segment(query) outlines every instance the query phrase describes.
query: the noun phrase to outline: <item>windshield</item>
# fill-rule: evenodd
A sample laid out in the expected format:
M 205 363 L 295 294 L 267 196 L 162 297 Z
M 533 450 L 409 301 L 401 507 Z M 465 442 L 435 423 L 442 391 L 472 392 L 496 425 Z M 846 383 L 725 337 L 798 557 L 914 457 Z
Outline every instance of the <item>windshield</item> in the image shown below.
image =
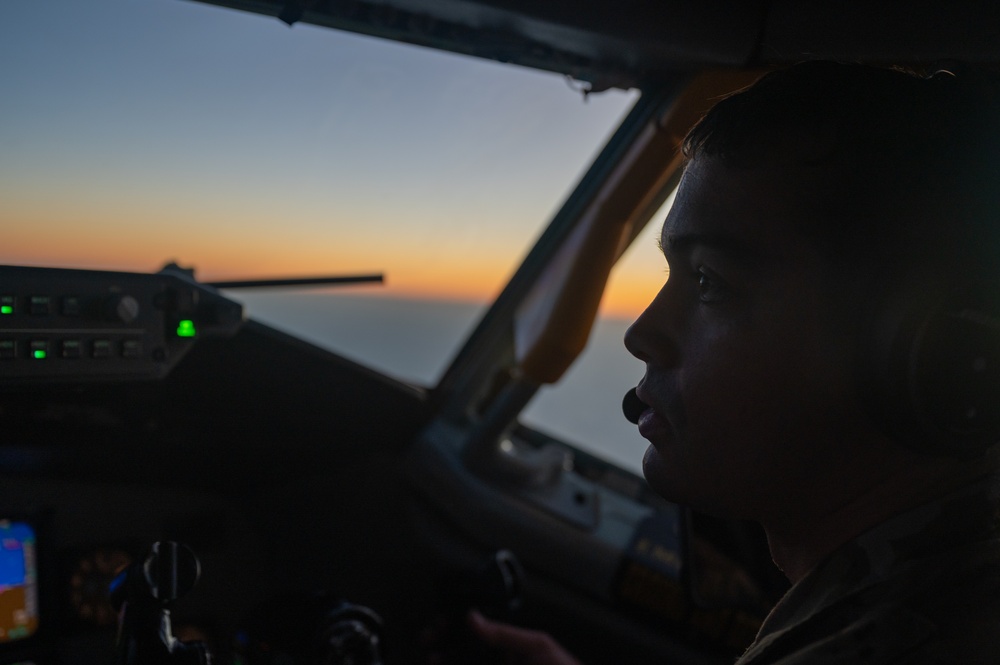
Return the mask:
M 631 102 L 633 95 L 613 91 L 585 100 L 558 76 L 304 25 L 289 28 L 275 19 L 194 3 L 64 0 L 60 2 L 4 4 L 0 32 L 2 63 L 0 197 L 6 238 L 0 247 L 0 260 L 7 263 L 153 271 L 169 260 L 196 268 L 199 279 L 385 272 L 386 285 L 337 291 L 336 299 L 365 298 L 438 300 L 467 305 L 449 308 L 445 320 L 468 320 L 498 292 L 585 165 Z M 288 299 L 300 300 L 310 319 L 326 306 L 315 296 L 244 294 L 252 315 L 294 330 Z M 422 368 L 381 368 L 422 383 L 433 381 L 448 353 Z M 311 338 L 328 346 L 323 330 L 306 320 Z
M 584 98 L 578 86 L 556 75 L 299 24 L 291 28 L 274 19 L 191 2 L 110 0 L 53 0 L 41 3 L 4 3 L 0 11 L 0 216 L 5 236 L 0 246 L 0 263 L 152 272 L 171 261 L 193 268 L 201 281 L 385 272 L 385 285 L 304 290 L 232 290 L 251 316 L 406 381 L 432 386 L 484 309 L 502 288 L 558 206 L 636 98 L 635 92 L 609 91 Z M 635 295 L 610 295 L 609 313 L 626 318 L 641 307 Z

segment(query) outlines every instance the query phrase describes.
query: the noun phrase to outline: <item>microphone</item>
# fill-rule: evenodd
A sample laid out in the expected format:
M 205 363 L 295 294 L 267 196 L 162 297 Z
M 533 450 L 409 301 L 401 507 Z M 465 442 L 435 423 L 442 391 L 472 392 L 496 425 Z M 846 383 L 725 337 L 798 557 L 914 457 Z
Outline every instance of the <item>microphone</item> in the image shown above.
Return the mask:
M 633 424 L 638 424 L 639 416 L 649 407 L 637 395 L 635 387 L 625 394 L 622 405 L 622 410 L 626 419 Z

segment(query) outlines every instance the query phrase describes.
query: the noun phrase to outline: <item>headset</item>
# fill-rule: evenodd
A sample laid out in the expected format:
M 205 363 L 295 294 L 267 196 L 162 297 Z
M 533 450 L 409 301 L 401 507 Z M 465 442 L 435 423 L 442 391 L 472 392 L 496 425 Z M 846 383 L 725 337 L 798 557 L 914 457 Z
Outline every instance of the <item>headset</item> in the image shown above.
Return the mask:
M 975 280 L 961 287 L 946 286 L 911 276 L 894 289 L 886 289 L 878 300 L 859 359 L 858 375 L 863 395 L 870 412 L 894 440 L 918 451 L 964 458 L 975 458 L 1000 439 L 1000 285 Z M 901 282 L 888 279 L 889 284 Z

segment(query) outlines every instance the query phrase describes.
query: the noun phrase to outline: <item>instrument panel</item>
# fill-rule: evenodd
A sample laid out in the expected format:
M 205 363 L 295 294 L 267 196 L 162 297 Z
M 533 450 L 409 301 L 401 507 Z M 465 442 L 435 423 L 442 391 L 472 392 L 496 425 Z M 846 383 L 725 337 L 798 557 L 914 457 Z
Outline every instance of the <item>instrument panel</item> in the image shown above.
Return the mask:
M 195 543 L 207 573 L 190 597 L 179 603 L 174 621 L 177 634 L 200 634 L 213 641 L 234 632 L 243 608 L 260 603 L 264 590 L 255 580 L 266 579 L 258 532 L 228 498 L 206 492 L 163 487 L 113 486 L 101 487 L 82 482 L 47 479 L 30 479 L 1 474 L 0 505 L 5 513 L 0 522 L 0 664 L 25 664 L 113 662 L 117 617 L 109 601 L 108 584 L 128 564 L 145 556 L 152 541 L 171 536 Z
M 14 642 L 31 637 L 38 630 L 39 616 L 39 602 L 37 568 L 35 553 L 36 534 L 31 525 L 26 522 L 0 518 L 0 644 Z
M 35 383 L 139 380 L 163 378 L 189 350 L 199 337 L 231 336 L 245 320 L 242 305 L 219 294 L 215 289 L 194 281 L 189 272 L 172 265 L 155 274 L 0 266 L 0 385 Z

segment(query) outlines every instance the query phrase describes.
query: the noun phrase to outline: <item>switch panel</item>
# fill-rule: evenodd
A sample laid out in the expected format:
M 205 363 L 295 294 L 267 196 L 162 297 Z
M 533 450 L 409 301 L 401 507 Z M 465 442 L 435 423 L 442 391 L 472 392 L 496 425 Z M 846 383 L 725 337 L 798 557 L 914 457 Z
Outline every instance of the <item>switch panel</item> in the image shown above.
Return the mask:
M 237 332 L 245 319 L 242 305 L 193 280 L 185 271 L 169 269 L 153 274 L 0 266 L 0 387 L 30 383 L 146 380 L 163 378 L 198 340 L 204 337 L 231 336 Z

